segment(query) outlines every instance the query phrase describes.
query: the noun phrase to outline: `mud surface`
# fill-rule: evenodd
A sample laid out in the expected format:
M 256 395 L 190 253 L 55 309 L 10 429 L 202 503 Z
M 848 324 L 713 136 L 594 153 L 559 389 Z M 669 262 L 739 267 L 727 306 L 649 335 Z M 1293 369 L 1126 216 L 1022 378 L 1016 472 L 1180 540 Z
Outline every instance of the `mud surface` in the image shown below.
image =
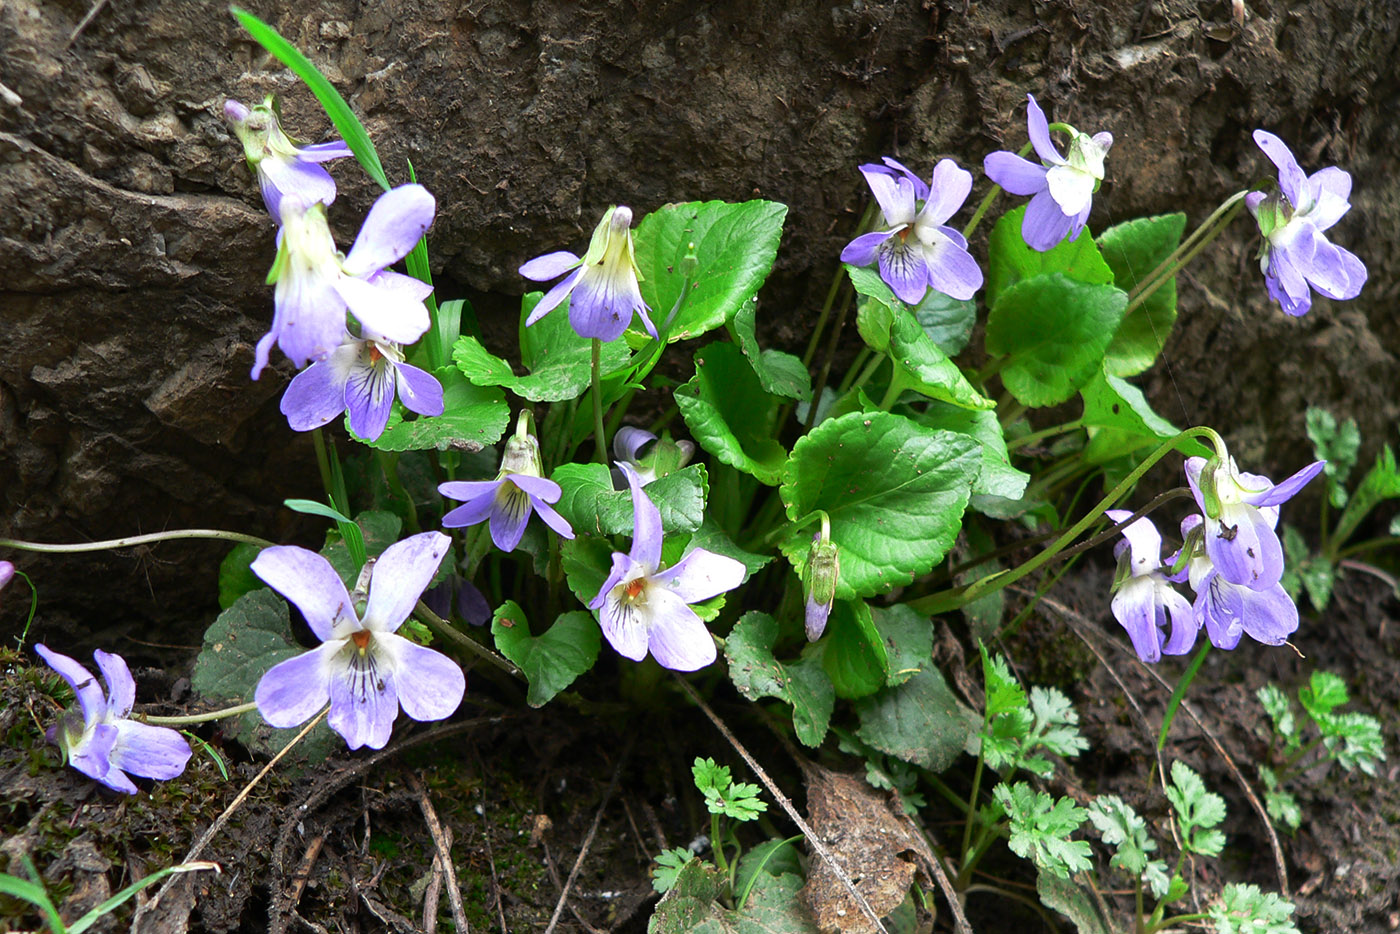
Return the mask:
M 1182 279 L 1179 329 L 1145 389 L 1166 418 L 1221 427 L 1241 459 L 1278 476 L 1308 460 L 1302 410 L 1315 403 L 1361 423 L 1364 464 L 1383 441 L 1395 442 L 1400 374 L 1396 230 L 1400 228 L 1400 9 L 1394 2 L 984 2 L 722 3 L 390 2 L 249 3 L 317 61 L 368 124 L 396 181 L 410 160 L 441 206 L 430 240 L 440 297 L 471 297 L 492 339 L 510 331 L 521 260 L 552 248 L 578 245 L 606 205 L 624 201 L 641 213 L 668 201 L 762 196 L 789 204 L 787 234 L 759 313 L 767 343 L 800 350 L 867 194 L 854 165 L 885 153 L 924 167 L 945 154 L 975 169 L 986 152 L 1024 140 L 1024 94 L 1033 91 L 1052 117 L 1116 135 L 1091 227 L 1177 209 L 1200 221 L 1220 200 L 1269 171 L 1248 134 L 1263 125 L 1290 141 L 1307 169 L 1338 163 L 1354 174 L 1353 210 L 1335 232 L 1371 269 L 1363 296 L 1290 320 L 1269 303 L 1253 260 L 1255 235 L 1241 222 Z M 52 541 L 99 539 L 179 527 L 227 528 L 309 544 L 315 533 L 276 504 L 320 487 L 309 443 L 287 431 L 276 402 L 291 372 L 282 362 L 251 384 L 252 345 L 270 324 L 271 226 L 221 112 L 224 99 L 284 94 L 288 126 L 314 140 L 328 130 L 309 95 L 234 26 L 221 3 L 110 2 L 75 36 L 88 0 L 2 0 L 0 25 L 0 535 Z M 440 761 L 428 784 L 482 881 L 480 907 L 500 892 L 509 930 L 542 928 L 558 895 L 528 822 L 549 814 L 561 839 L 553 858 L 565 876 L 617 763 L 578 740 L 570 746 L 553 720 Z M 225 548 L 193 544 L 61 558 L 18 558 L 42 586 L 36 636 L 74 646 L 118 646 L 139 662 L 182 672 L 215 610 L 214 571 Z M 1328 774 L 1304 802 L 1312 827 L 1282 843 L 1305 930 L 1381 930 L 1398 926 L 1394 781 L 1366 783 Z M 168 827 L 165 848 L 84 822 L 107 808 L 72 802 L 80 778 L 52 769 L 21 706 L 6 706 L 3 735 L 31 740 L 6 746 L 4 835 L 53 826 L 68 857 L 54 875 L 92 899 L 126 883 L 121 866 L 163 865 L 242 785 L 210 797 L 182 830 L 170 820 L 202 786 L 167 786 L 123 827 Z M 304 895 L 309 917 L 334 902 L 357 924 L 390 926 L 370 903 L 412 914 L 425 857 L 418 800 L 392 768 L 336 792 L 288 846 L 295 865 L 320 831 L 327 835 Z M 1310 662 L 1346 675 L 1360 708 L 1381 715 L 1393 750 L 1399 694 L 1396 605 L 1383 586 L 1356 577 L 1302 646 Z M 207 930 L 263 930 L 273 901 L 265 863 L 306 790 L 286 784 L 243 813 L 227 876 L 198 891 L 196 921 Z M 1092 789 L 1128 791 L 1153 743 L 1103 666 L 1088 654 L 1081 669 L 1027 673 L 1053 684 L 1079 682 L 1097 756 L 1079 774 Z M 579 904 L 590 925 L 639 931 L 656 834 L 646 816 L 612 807 L 585 891 L 616 893 Z M 1307 669 L 1274 652 L 1263 671 L 1244 655 L 1216 656 L 1192 702 L 1238 763 L 1260 754 L 1253 690 L 1266 676 L 1288 682 Z M 620 782 L 674 845 L 703 820 L 664 808 L 686 807 L 684 762 L 672 751 L 638 747 Z M 1276 884 L 1259 820 L 1235 793 L 1227 833 L 1259 857 L 1235 876 Z M 375 192 L 354 166 L 341 166 L 333 223 L 346 243 Z M 1232 788 L 1229 768 L 1185 724 L 1173 736 L 1219 787 Z M 1147 710 L 1159 710 L 1166 693 L 1106 645 L 1106 656 Z M 1086 584 L 1057 598 L 1102 627 L 1103 599 Z M 520 813 L 520 825 L 475 823 L 464 802 L 484 790 L 484 811 Z M 1046 612 L 1044 658 L 1081 644 Z M 582 720 L 577 731 L 613 751 L 622 732 Z M 586 786 L 579 803 L 564 805 L 560 782 Z M 506 768 L 552 748 L 552 764 Z M 7 634 L 20 612 L 11 600 L 1 610 Z M 524 852 L 518 877 L 501 867 Z M 364 816 L 383 810 L 389 831 Z M 234 762 L 245 781 L 259 766 Z

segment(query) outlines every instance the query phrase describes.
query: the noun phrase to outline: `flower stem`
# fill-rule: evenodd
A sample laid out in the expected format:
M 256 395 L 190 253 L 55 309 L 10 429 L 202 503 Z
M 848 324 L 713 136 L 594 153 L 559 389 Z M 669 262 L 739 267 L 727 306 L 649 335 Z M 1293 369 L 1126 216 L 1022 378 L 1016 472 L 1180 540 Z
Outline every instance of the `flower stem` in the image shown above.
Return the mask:
M 1033 572 L 1060 554 L 1107 510 L 1115 505 L 1153 465 L 1185 439 L 1200 437 L 1218 438 L 1217 432 L 1207 427 L 1196 427 L 1187 429 L 1166 440 L 1116 486 L 1089 512 L 1046 548 L 1023 564 L 1013 569 L 989 575 L 974 582 L 960 592 L 953 591 L 938 593 L 907 603 L 909 607 L 920 613 L 938 613 L 961 607 L 987 594 L 1001 589 Z
M 414 611 L 415 615 L 421 620 L 436 634 L 484 660 L 495 667 L 516 678 L 525 680 L 522 672 L 509 661 L 472 639 L 438 616 L 419 599 Z
M 1162 725 L 1160 729 L 1157 745 L 1158 754 L 1163 750 L 1175 715 L 1186 693 L 1213 645 L 1208 639 L 1197 652 L 1181 677 L 1169 700 L 1164 712 Z M 1156 771 L 1150 771 L 1150 776 L 1155 777 Z
M 275 543 L 258 537 L 236 532 L 210 529 L 184 529 L 152 533 L 111 540 L 65 544 L 31 542 L 13 539 L 0 539 L 0 547 L 8 547 L 26 551 L 49 553 L 80 553 L 130 547 L 151 543 L 174 540 L 203 539 L 220 540 L 251 544 L 261 547 L 270 547 Z
M 606 466 L 608 462 L 606 432 L 604 424 L 603 403 L 601 389 L 601 340 L 594 338 L 592 342 L 591 367 L 592 373 L 595 449 L 595 457 L 599 463 Z
M 171 726 L 202 723 L 226 718 L 257 710 L 256 702 L 248 702 L 243 704 L 199 714 L 176 716 L 163 716 L 143 714 L 133 714 L 131 719 L 154 725 Z
M 1218 237 L 1239 213 L 1248 190 L 1242 190 L 1233 195 L 1219 206 L 1186 240 L 1151 272 L 1131 291 L 1128 304 L 1124 313 L 1124 319 L 1141 305 L 1191 261 L 1205 246 Z

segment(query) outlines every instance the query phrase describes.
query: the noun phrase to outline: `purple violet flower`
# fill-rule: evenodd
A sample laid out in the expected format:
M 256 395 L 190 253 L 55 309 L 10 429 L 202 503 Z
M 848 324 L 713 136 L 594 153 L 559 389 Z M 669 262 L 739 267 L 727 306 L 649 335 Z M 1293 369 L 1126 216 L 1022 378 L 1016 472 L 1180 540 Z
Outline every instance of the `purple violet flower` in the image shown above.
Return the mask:
M 1278 506 L 1292 497 L 1325 467 L 1325 461 L 1316 461 L 1275 486 L 1267 477 L 1240 472 L 1233 459 L 1191 457 L 1184 462 L 1187 481 L 1204 518 L 1203 530 L 1205 551 L 1216 570 L 1224 580 L 1260 591 L 1270 590 L 1280 582 L 1284 569 L 1283 549 L 1274 530 L 1278 520 Z
M 542 463 L 537 440 L 529 431 L 529 415 L 523 409 L 518 418 L 516 432 L 507 441 L 498 476 L 492 481 L 449 481 L 439 485 L 439 492 L 448 498 L 465 501 L 463 505 L 448 512 L 442 519 L 443 526 L 450 528 L 470 526 L 490 519 L 490 533 L 495 546 L 505 552 L 513 551 L 522 538 L 532 512 L 538 512 L 542 520 L 563 538 L 573 539 L 572 526 L 550 505 L 559 501 L 562 491 L 558 484 L 542 476 Z
M 668 433 L 666 439 L 660 439 L 654 434 L 644 429 L 628 426 L 619 428 L 613 439 L 613 449 L 615 460 L 620 463 L 627 463 L 635 470 L 644 486 L 687 465 L 695 454 L 695 443 L 685 440 L 672 442 Z M 644 456 L 640 453 L 650 445 Z
M 1290 315 L 1299 316 L 1311 309 L 1311 289 L 1331 299 L 1351 299 L 1358 295 L 1367 278 L 1366 266 L 1354 254 L 1331 243 L 1323 234 L 1350 209 L 1351 175 L 1338 167 L 1326 167 L 1307 177 L 1286 144 L 1272 133 L 1256 129 L 1252 138 L 1279 171 L 1279 193 L 1250 192 L 1244 201 L 1256 218 L 1264 239 L 1259 256 L 1269 294 Z
M 862 267 L 878 261 L 880 276 L 902 302 L 918 305 L 930 287 L 959 300 L 969 300 L 983 284 L 982 272 L 967 250 L 965 237 L 944 223 L 961 208 L 972 187 L 972 175 L 948 158 L 935 165 L 930 185 L 924 186 L 901 164 L 887 159 L 887 167 L 868 164 L 859 167 L 882 211 L 888 229 L 866 233 L 854 239 L 842 250 L 841 261 Z
M 830 540 L 829 519 L 823 517 L 823 530 L 814 534 L 803 579 L 805 595 L 804 608 L 804 628 L 809 642 L 813 642 L 820 638 L 826 628 L 835 599 L 840 567 L 838 546 Z
M 255 381 L 267 363 L 273 342 L 299 367 L 324 358 L 341 346 L 346 329 L 347 308 L 366 329 L 401 346 L 415 342 L 429 327 L 429 316 L 422 302 L 433 289 L 420 280 L 385 269 L 411 251 L 433 220 L 436 200 L 422 185 L 403 185 L 381 195 L 372 207 L 348 255 L 338 252 L 327 222 L 324 205 L 288 193 L 281 201 L 282 222 L 277 255 L 267 281 L 275 284 L 275 313 L 271 330 L 258 342 L 252 376 Z
M 1282 645 L 1300 624 L 1297 607 L 1279 582 L 1261 590 L 1230 582 L 1220 575 L 1207 555 L 1197 550 L 1185 569 L 1196 599 L 1193 609 L 1197 628 L 1204 624 L 1211 642 L 1218 648 L 1232 651 L 1238 644 L 1243 633 L 1257 641 L 1269 645 Z M 1203 516 L 1194 513 L 1181 523 L 1183 539 L 1190 541 L 1190 532 L 1203 524 Z
M 182 774 L 192 753 L 187 742 L 176 730 L 137 722 L 128 718 L 135 700 L 135 682 L 125 661 L 118 655 L 97 650 L 93 655 L 106 686 L 106 694 L 90 672 L 74 659 L 36 643 L 35 652 L 73 688 L 80 709 L 67 711 L 60 722 L 48 730 L 46 739 L 62 748 L 66 759 L 75 769 L 116 791 L 132 794 L 139 793 L 127 774 L 156 779 L 170 779 Z
M 400 346 L 364 328 L 365 339 L 358 339 L 346 334 L 344 343 L 322 360 L 314 362 L 290 381 L 281 401 L 281 409 L 293 430 L 306 431 L 319 428 L 349 409 L 351 427 L 357 436 L 372 441 L 381 435 L 387 423 L 396 393 L 406 408 L 421 415 L 438 416 L 444 412 L 443 391 L 437 379 L 425 371 L 406 363 Z
M 231 98 L 225 102 L 224 112 L 243 147 L 246 160 L 256 174 L 265 204 L 274 221 L 281 225 L 280 203 L 285 195 L 295 194 L 309 204 L 331 204 L 336 196 L 335 181 L 319 163 L 353 155 L 348 146 L 340 140 L 310 145 L 298 144 L 286 135 L 281 126 L 278 108 L 274 97 L 270 96 L 263 102 L 250 108 Z
M 330 703 L 328 726 L 345 738 L 349 749 L 385 747 L 400 706 L 410 718 L 421 721 L 443 720 L 457 709 L 465 692 L 465 678 L 459 666 L 443 654 L 396 634 L 438 569 L 452 541 L 441 532 L 426 532 L 398 541 L 363 568 L 353 599 L 326 558 L 299 546 L 266 547 L 250 565 L 255 574 L 299 609 L 322 645 L 271 667 L 260 679 L 253 697 L 263 718 L 271 727 L 288 728 L 301 725 Z
M 1027 121 L 1029 139 L 1042 164 L 1033 163 L 1012 152 L 1002 151 L 991 153 L 984 159 L 984 170 L 990 179 L 1012 194 L 1033 196 L 1027 206 L 1022 225 L 1023 240 L 1033 249 L 1044 252 L 1052 248 L 1068 235 L 1071 241 L 1077 239 L 1087 221 L 1092 205 L 1092 198 L 1104 176 L 1104 159 L 1113 142 L 1112 134 L 1103 131 L 1091 136 L 1072 130 L 1067 157 L 1061 156 L 1050 136 L 1047 119 L 1032 95 L 1028 95 Z
M 1116 546 L 1120 564 L 1111 605 L 1113 615 L 1127 632 L 1140 659 L 1148 663 L 1158 663 L 1162 654 L 1179 655 L 1189 652 L 1194 643 L 1199 626 L 1193 617 L 1191 603 L 1173 588 L 1162 570 L 1161 559 L 1161 536 L 1151 521 L 1144 516 L 1122 530 L 1125 541 Z M 1127 510 L 1108 510 L 1105 514 L 1115 523 L 1124 521 L 1133 514 Z M 1170 638 L 1166 637 L 1165 629 L 1169 620 L 1171 625 Z
M 0 590 L 3 590 L 11 581 L 15 577 L 16 569 L 13 563 L 9 561 L 0 561 Z
M 629 554 L 613 552 L 611 572 L 588 608 L 596 611 L 605 638 L 621 656 L 640 662 L 649 651 L 661 666 L 678 671 L 694 671 L 708 666 L 716 659 L 716 648 L 707 627 L 689 605 L 739 587 L 746 573 L 740 561 L 697 548 L 685 555 L 677 564 L 664 570 L 660 568 L 663 540 L 660 512 L 641 487 L 640 479 L 629 464 L 618 465 L 629 481 L 634 508 L 633 544 Z
M 640 272 L 636 264 L 630 229 L 633 213 L 625 205 L 610 208 L 593 232 L 588 250 L 582 258 L 568 251 L 556 251 L 529 260 L 518 269 L 521 276 L 542 282 L 570 273 L 542 298 L 525 321 L 527 327 L 570 298 L 569 317 L 571 327 L 582 337 L 609 342 L 626 332 L 635 314 L 640 316 L 647 332 L 654 338 L 659 337 L 639 288 Z

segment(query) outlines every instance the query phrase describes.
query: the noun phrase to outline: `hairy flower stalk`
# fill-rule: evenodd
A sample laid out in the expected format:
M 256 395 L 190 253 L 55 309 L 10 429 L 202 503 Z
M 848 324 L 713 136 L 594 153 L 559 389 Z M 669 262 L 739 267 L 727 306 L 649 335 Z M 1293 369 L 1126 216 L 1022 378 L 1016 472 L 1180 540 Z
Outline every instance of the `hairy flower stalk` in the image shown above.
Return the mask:
M 250 566 L 255 574 L 297 607 L 322 645 L 270 668 L 259 681 L 254 695 L 259 710 L 268 725 L 284 729 L 304 723 L 329 703 L 328 725 L 345 739 L 349 749 L 385 747 L 400 706 L 409 717 L 425 722 L 450 717 L 464 697 L 465 677 L 457 664 L 443 654 L 400 637 L 396 632 L 411 612 L 450 548 L 451 540 L 441 532 L 425 532 L 393 544 L 361 574 L 368 594 L 350 595 L 333 567 L 323 556 L 296 546 L 278 546 L 263 550 Z
M 861 267 L 877 262 L 881 277 L 901 301 L 917 305 L 931 288 L 960 300 L 970 299 L 984 282 L 982 272 L 968 252 L 966 239 L 944 223 L 961 208 L 971 190 L 972 175 L 948 158 L 935 165 L 930 185 L 924 185 L 912 172 L 893 160 L 887 159 L 884 167 L 870 164 L 859 167 L 883 213 L 888 228 L 858 236 L 845 247 L 840 260 Z
M 1351 299 L 1358 295 L 1367 278 L 1366 266 L 1352 253 L 1331 243 L 1324 234 L 1350 209 L 1351 176 L 1338 167 L 1326 167 L 1309 176 L 1304 173 L 1286 144 L 1271 132 L 1256 130 L 1252 138 L 1279 171 L 1279 192 L 1270 195 L 1255 191 L 1246 196 L 1246 205 L 1257 220 L 1264 240 L 1259 256 L 1269 294 L 1289 315 L 1300 316 L 1310 310 L 1312 289 L 1331 299 Z
M 640 317 L 648 334 L 659 339 L 657 331 L 648 314 L 649 308 L 641 296 L 639 285 L 641 275 L 636 263 L 630 228 L 633 213 L 626 206 L 614 206 L 608 210 L 593 232 L 588 250 L 582 258 L 569 251 L 557 251 L 534 258 L 519 267 L 520 274 L 535 281 L 544 282 L 568 273 L 566 277 L 547 292 L 525 321 L 530 326 L 569 298 L 569 323 L 581 337 L 608 342 L 621 336 L 636 315 Z
M 420 185 L 404 185 L 382 194 L 371 209 L 348 255 L 339 253 L 327 223 L 324 204 L 310 202 L 294 194 L 282 199 L 283 222 L 278 252 L 267 281 L 274 285 L 275 314 L 271 330 L 258 343 L 251 377 L 256 380 L 267 363 L 274 341 L 298 367 L 326 357 L 341 346 L 346 329 L 346 311 L 350 311 L 368 333 L 403 346 L 417 341 L 430 325 L 428 313 L 423 301 L 433 289 L 418 279 L 386 269 L 411 251 L 431 223 L 436 209 L 434 197 Z
M 634 507 L 634 534 L 630 553 L 612 553 L 612 571 L 588 607 L 596 611 L 604 636 L 617 652 L 630 660 L 641 661 L 649 652 L 661 666 L 680 671 L 695 671 L 714 662 L 717 652 L 709 631 L 690 605 L 732 590 L 743 582 L 746 568 L 737 560 L 695 548 L 670 568 L 661 569 L 662 530 L 659 510 L 645 493 L 637 473 L 626 463 L 618 465 L 628 480 Z
M 127 774 L 156 779 L 171 779 L 182 773 L 192 753 L 187 742 L 176 730 L 137 722 L 129 718 L 135 699 L 135 682 L 125 661 L 118 655 L 98 650 L 93 655 L 106 686 L 105 694 L 95 677 L 77 661 L 37 643 L 34 650 L 74 689 L 79 709 L 67 711 L 60 722 L 48 730 L 46 739 L 62 748 L 67 762 L 79 771 L 114 790 L 133 795 L 139 791 Z
M 281 128 L 279 108 L 275 97 L 270 95 L 262 102 L 250 108 L 233 99 L 225 101 L 224 113 L 243 147 L 246 160 L 256 174 L 265 204 L 274 221 L 281 225 L 281 202 L 286 195 L 294 195 L 308 204 L 331 204 L 336 198 L 336 186 L 331 176 L 319 163 L 353 155 L 348 146 L 339 140 L 309 145 L 294 142 Z
M 518 417 L 516 431 L 507 441 L 498 476 L 492 481 L 449 481 L 439 485 L 439 492 L 446 497 L 465 502 L 444 515 L 442 522 L 447 529 L 470 526 L 489 519 L 490 534 L 496 547 L 506 552 L 513 551 L 522 538 L 531 514 L 537 512 L 545 523 L 563 538 L 574 538 L 572 527 L 551 505 L 558 502 L 562 494 L 559 484 L 544 477 L 538 442 L 529 430 L 530 416 L 523 409 Z
M 1048 251 L 1067 236 L 1073 242 L 1083 230 L 1091 210 L 1093 197 L 1104 177 L 1104 160 L 1114 140 L 1110 133 L 1102 132 L 1090 136 L 1071 128 L 1067 155 L 1062 156 L 1051 139 L 1047 119 L 1032 95 L 1028 95 L 1027 119 L 1029 140 L 1041 161 L 1038 165 L 1008 150 L 991 153 L 984 159 L 984 169 L 990 179 L 1013 194 L 1031 196 L 1022 223 L 1022 236 L 1028 246 L 1039 251 Z

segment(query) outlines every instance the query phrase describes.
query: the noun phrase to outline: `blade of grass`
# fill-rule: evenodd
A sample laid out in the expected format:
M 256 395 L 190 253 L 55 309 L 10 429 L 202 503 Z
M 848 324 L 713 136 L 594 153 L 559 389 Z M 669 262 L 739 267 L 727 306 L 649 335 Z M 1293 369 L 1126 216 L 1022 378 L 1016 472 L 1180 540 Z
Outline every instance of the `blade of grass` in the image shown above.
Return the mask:
M 271 26 L 241 7 L 234 5 L 230 7 L 231 14 L 257 42 L 289 68 L 303 81 L 317 98 L 346 143 L 370 177 L 386 191 L 391 188 L 374 145 L 363 125 L 345 100 L 313 63 Z

